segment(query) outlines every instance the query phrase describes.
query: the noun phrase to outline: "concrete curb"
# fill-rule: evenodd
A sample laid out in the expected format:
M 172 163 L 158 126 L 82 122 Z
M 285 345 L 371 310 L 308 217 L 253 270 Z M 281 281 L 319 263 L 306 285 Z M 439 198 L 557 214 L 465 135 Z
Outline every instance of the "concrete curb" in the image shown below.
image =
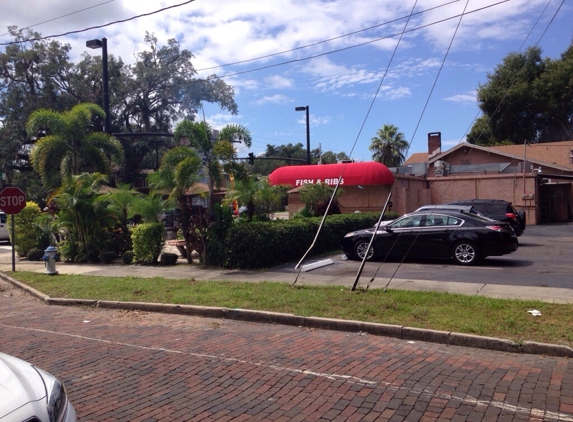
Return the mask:
M 92 306 L 107 309 L 117 309 L 176 314 L 243 321 L 287 325 L 307 328 L 362 333 L 367 333 L 373 335 L 397 338 L 402 340 L 432 342 L 441 344 L 516 353 L 543 355 L 559 357 L 573 357 L 573 348 L 567 346 L 525 341 L 521 345 L 511 340 L 452 332 L 358 321 L 317 317 L 306 317 L 290 314 L 242 309 L 232 309 L 220 307 L 209 307 L 189 305 L 138 302 L 100 301 L 80 299 L 52 298 L 16 280 L 0 271 L 0 278 L 19 288 L 49 305 L 72 306 Z

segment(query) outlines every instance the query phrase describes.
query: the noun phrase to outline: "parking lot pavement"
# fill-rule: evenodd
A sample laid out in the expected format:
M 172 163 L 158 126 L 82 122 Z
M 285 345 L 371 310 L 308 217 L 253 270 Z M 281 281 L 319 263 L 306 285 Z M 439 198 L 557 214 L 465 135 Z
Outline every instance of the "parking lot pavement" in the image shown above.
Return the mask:
M 237 420 L 298 421 L 405 420 L 454 421 L 573 421 L 573 360 L 497 352 L 343 332 L 173 315 L 88 308 L 48 306 L 0 280 L 0 350 L 32 362 L 51 372 L 64 381 L 81 421 L 214 421 Z

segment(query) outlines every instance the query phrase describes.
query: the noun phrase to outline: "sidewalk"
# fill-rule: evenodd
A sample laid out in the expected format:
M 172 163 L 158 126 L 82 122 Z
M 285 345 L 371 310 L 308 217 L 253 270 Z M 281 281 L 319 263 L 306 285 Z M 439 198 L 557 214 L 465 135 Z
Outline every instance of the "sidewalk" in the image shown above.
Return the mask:
M 151 278 L 156 277 L 179 279 L 210 280 L 225 280 L 247 282 L 260 282 L 265 281 L 294 283 L 302 285 L 335 285 L 350 288 L 354 282 L 354 277 L 335 275 L 321 275 L 314 271 L 299 271 L 294 269 L 294 264 L 290 266 L 284 266 L 263 271 L 243 270 L 207 269 L 194 265 L 187 264 L 186 260 L 180 259 L 177 265 L 168 267 L 156 266 L 124 265 L 120 264 L 106 265 L 57 263 L 57 271 L 61 274 L 76 274 L 80 275 Z M 389 289 L 445 292 L 509 299 L 537 300 L 554 303 L 573 303 L 573 289 L 540 287 L 533 287 L 491 284 L 466 283 L 394 278 L 388 283 L 388 278 L 375 278 L 369 288 L 383 288 L 387 286 Z M 44 262 L 31 262 L 17 259 L 15 270 L 20 271 L 45 272 Z M 1 254 L 0 271 L 8 273 L 12 271 L 11 258 L 9 254 Z M 362 277 L 359 284 L 364 285 L 369 281 L 369 277 Z M 315 263 L 320 260 L 309 260 L 305 265 Z

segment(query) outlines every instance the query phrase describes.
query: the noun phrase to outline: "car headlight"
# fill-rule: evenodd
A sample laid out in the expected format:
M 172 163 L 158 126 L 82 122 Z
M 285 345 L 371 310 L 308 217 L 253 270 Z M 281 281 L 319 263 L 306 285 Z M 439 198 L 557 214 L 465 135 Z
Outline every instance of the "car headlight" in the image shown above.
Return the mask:
M 355 235 L 355 232 L 351 232 L 349 233 L 348 233 L 344 236 L 347 237 L 351 237 Z
M 46 399 L 47 411 L 50 422 L 59 422 L 63 420 L 66 415 L 68 400 L 64 385 L 56 378 L 50 374 L 38 368 L 36 368 L 40 374 L 44 382 L 46 389 Z

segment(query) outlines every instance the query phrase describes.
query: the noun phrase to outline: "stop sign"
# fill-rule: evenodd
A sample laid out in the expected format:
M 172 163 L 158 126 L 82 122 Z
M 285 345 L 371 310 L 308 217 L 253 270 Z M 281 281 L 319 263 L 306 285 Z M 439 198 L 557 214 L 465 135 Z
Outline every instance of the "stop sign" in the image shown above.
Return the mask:
M 0 210 L 7 214 L 18 214 L 25 207 L 26 203 L 26 196 L 23 191 L 16 187 L 5 187 L 0 193 Z

